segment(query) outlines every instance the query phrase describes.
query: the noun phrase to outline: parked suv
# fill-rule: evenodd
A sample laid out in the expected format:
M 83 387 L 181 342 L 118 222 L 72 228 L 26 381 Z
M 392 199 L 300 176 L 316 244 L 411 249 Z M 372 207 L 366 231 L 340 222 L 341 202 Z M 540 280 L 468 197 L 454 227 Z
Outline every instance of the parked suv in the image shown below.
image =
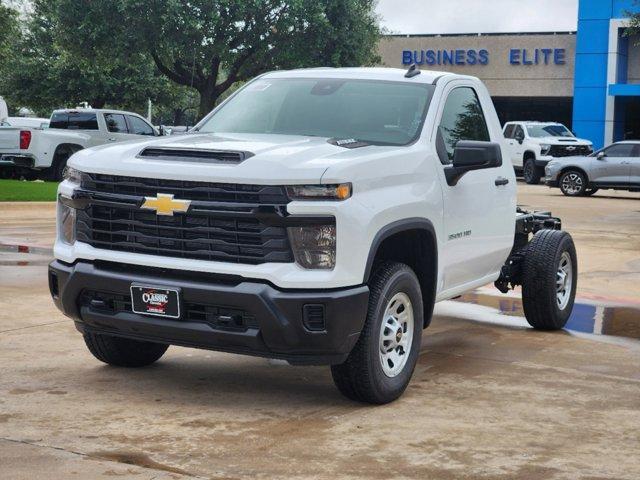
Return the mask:
M 271 72 L 249 82 L 202 120 L 191 134 L 79 151 L 70 160 L 66 179 L 58 188 L 58 232 L 49 273 L 50 292 L 57 306 L 75 321 L 92 355 L 114 366 L 141 367 L 159 360 L 171 344 L 283 359 L 294 364 L 330 365 L 338 390 L 352 399 L 375 403 L 391 402 L 405 391 L 419 356 L 423 329 L 430 325 L 434 302 L 449 299 L 493 281 L 502 293 L 521 284 L 525 317 L 535 329 L 562 329 L 571 314 L 577 282 L 577 258 L 571 235 L 560 230 L 560 220 L 547 214 L 517 210 L 515 176 L 489 92 L 476 77 L 420 70 L 411 70 L 351 68 Z
M 531 184 L 537 184 L 544 175 L 544 168 L 548 162 L 555 158 L 577 155 L 590 155 L 593 151 L 593 147 L 590 141 L 576 138 L 570 130 L 560 123 L 546 122 L 507 122 L 504 127 L 504 135 L 507 140 L 512 163 L 517 173 L 521 173 L 526 183 Z
M 555 159 L 547 164 L 545 182 L 549 187 L 558 188 L 567 196 L 575 196 L 592 195 L 600 189 L 611 189 L 628 190 L 634 192 L 640 191 L 640 141 L 623 141 L 611 145 L 589 156 L 579 157 L 569 157 L 561 159 Z

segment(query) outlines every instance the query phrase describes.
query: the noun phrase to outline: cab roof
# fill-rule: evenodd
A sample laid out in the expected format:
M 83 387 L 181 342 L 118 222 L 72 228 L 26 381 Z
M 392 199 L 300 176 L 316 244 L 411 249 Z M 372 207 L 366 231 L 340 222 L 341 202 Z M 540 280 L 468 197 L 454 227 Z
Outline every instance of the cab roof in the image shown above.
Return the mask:
M 434 84 L 441 77 L 449 77 L 466 78 L 478 80 L 474 77 L 465 76 L 448 72 L 429 70 L 421 70 L 419 75 L 416 75 L 410 78 L 406 78 L 407 69 L 376 67 L 360 67 L 354 68 L 350 67 L 340 68 L 324 67 L 314 68 L 277 71 L 273 71 L 265 74 L 260 78 L 332 78 L 355 79 L 389 81 L 396 81 L 410 83 Z

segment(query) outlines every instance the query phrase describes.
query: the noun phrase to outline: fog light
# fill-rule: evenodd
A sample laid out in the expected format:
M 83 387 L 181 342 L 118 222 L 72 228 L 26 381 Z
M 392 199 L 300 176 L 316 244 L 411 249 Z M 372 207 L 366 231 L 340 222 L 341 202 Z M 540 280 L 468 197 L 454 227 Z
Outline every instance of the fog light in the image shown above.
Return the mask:
M 67 244 L 71 245 L 75 243 L 76 237 L 75 231 L 76 221 L 76 210 L 62 203 L 59 204 L 60 212 L 60 233 L 62 241 Z
M 335 225 L 320 225 L 316 226 L 294 227 L 288 227 L 288 232 L 296 262 L 302 267 L 308 269 L 333 269 L 335 265 L 336 249 L 336 229 Z

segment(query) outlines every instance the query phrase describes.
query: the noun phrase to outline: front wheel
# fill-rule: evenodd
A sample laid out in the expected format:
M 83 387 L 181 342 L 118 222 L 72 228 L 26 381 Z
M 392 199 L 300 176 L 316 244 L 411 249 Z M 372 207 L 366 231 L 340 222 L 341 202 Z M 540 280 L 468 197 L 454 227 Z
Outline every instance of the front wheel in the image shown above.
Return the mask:
M 539 168 L 535 164 L 535 159 L 529 159 L 525 161 L 523 169 L 523 177 L 526 183 L 529 184 L 535 185 L 539 184 L 541 176 L 542 176 Z
M 565 326 L 572 312 L 576 293 L 578 272 L 576 251 L 574 243 L 570 235 L 566 232 L 555 230 L 540 230 L 526 248 L 523 267 L 522 288 L 523 307 L 526 319 L 532 327 L 542 330 L 558 330 Z
M 587 181 L 585 177 L 581 172 L 574 170 L 569 170 L 561 175 L 560 180 L 559 178 L 560 189 L 564 195 L 573 197 L 577 196 L 581 196 L 585 194 L 587 187 Z
M 370 282 L 370 297 L 367 318 L 357 343 L 345 363 L 331 367 L 333 380 L 340 392 L 350 399 L 367 403 L 380 404 L 388 403 L 400 397 L 408 385 L 414 370 L 420 350 L 421 336 L 424 323 L 422 297 L 419 282 L 415 274 L 407 265 L 388 261 L 377 268 Z

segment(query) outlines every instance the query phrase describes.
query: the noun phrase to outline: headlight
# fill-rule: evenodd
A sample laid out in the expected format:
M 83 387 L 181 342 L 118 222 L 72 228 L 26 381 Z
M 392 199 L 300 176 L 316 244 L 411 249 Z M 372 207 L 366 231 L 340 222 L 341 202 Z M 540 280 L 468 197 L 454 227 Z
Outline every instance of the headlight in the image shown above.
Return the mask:
M 76 239 L 76 209 L 72 208 L 60 201 L 59 203 L 60 213 L 60 235 L 63 242 L 69 245 L 74 244 Z
M 349 182 L 344 184 L 324 185 L 311 185 L 289 186 L 287 188 L 287 192 L 290 199 L 295 200 L 345 200 L 352 196 L 352 186 Z
M 541 153 L 542 155 L 546 155 L 550 152 L 551 148 L 551 145 L 547 144 L 541 144 Z
M 81 183 L 82 177 L 82 172 L 80 172 L 80 171 L 70 167 L 66 167 L 65 171 L 64 172 L 64 179 L 76 184 L 80 185 Z
M 333 269 L 335 265 L 336 255 L 336 225 L 318 225 L 316 226 L 294 227 L 288 227 L 288 232 L 296 262 L 302 267 L 308 269 Z
M 548 169 L 555 167 L 559 163 L 555 161 L 551 161 L 547 163 L 546 167 L 550 168 Z

